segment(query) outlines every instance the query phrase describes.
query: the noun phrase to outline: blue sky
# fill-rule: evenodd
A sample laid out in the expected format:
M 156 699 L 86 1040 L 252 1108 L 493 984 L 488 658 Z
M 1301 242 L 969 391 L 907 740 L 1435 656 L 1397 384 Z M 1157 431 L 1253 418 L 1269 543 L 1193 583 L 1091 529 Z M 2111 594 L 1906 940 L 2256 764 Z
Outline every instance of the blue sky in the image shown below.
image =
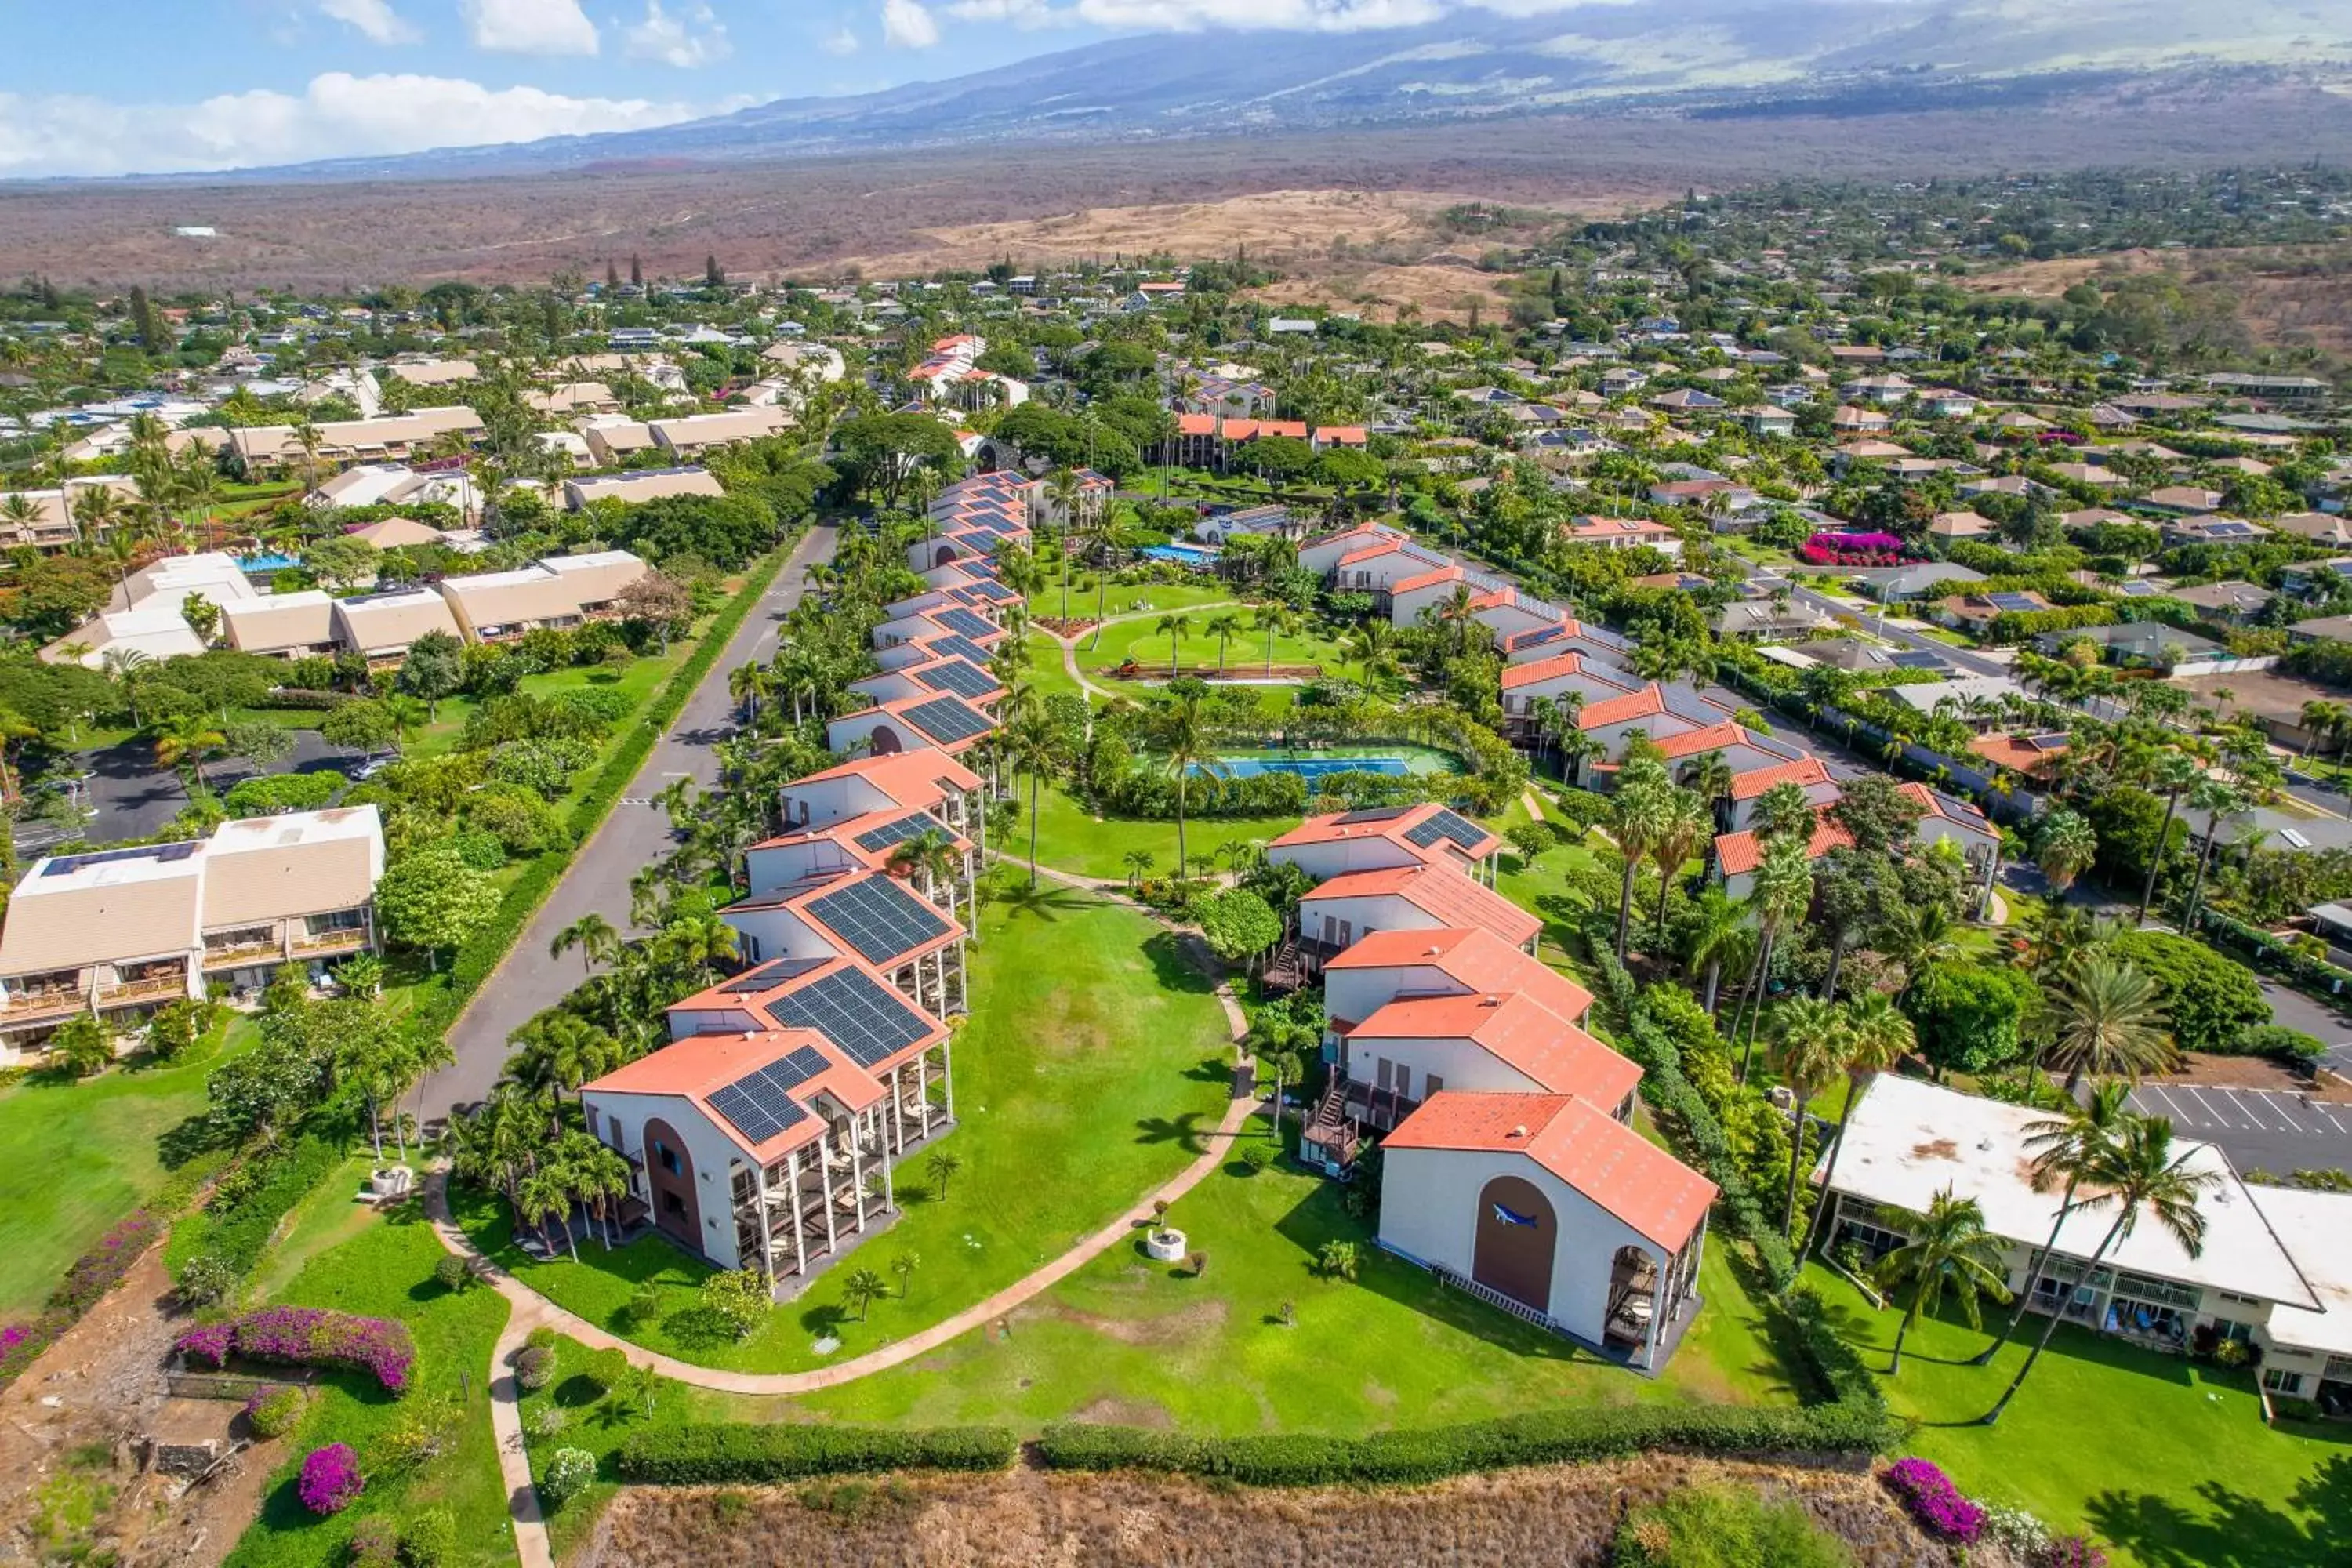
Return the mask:
M 101 175 L 248 166 L 639 127 L 724 111 L 775 98 L 850 93 L 962 74 L 1120 34 L 1210 27 L 1349 30 L 1423 23 L 1464 4 L 1523 14 L 1610 0 L 71 0 L 64 5 L 10 0 L 0 73 L 0 177 Z

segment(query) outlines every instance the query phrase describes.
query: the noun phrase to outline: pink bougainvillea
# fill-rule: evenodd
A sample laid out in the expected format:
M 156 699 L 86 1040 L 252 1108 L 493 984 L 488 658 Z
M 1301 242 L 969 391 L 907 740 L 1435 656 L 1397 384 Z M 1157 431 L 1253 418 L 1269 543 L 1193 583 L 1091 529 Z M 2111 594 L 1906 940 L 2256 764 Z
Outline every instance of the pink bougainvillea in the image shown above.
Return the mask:
M 336 1367 L 369 1373 L 391 1394 L 404 1394 L 414 1366 L 415 1349 L 405 1327 L 396 1321 L 299 1307 L 270 1307 L 189 1331 L 177 1341 L 175 1348 L 191 1358 L 220 1367 L 234 1354 L 256 1361 L 289 1364 Z
M 1906 1458 L 1881 1471 L 1881 1481 L 1901 1499 L 1911 1514 L 1928 1531 L 1947 1541 L 1966 1545 L 1976 1541 L 1983 1530 L 1985 1516 L 1983 1508 L 1965 1497 L 1939 1468 L 1924 1458 Z
M 354 1451 L 346 1444 L 338 1441 L 313 1450 L 305 1458 L 298 1483 L 298 1494 L 304 1506 L 315 1513 L 328 1515 L 341 1511 L 358 1497 L 364 1484 Z
M 1914 557 L 1898 537 L 1885 532 L 1824 531 L 1812 535 L 1799 550 L 1800 556 L 1811 564 L 1827 565 L 1864 566 L 1899 564 Z

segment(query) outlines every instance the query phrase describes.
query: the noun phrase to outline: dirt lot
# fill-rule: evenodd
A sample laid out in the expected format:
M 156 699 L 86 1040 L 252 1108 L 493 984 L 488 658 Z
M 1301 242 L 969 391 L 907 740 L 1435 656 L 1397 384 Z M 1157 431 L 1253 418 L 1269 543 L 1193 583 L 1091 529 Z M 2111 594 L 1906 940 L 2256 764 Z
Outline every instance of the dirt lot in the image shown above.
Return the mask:
M 929 1568 L 933 1565 L 1063 1564 L 1063 1568 L 1146 1568 L 1157 1564 L 1248 1563 L 1256 1568 L 1352 1568 L 1355 1564 L 1516 1563 L 1542 1568 L 1602 1564 L 1622 1510 L 1692 1481 L 1733 1480 L 1801 1498 L 1816 1519 L 1848 1540 L 1864 1568 L 1946 1568 L 1949 1554 L 1917 1533 L 1869 1477 L 1651 1457 L 1622 1463 L 1532 1469 L 1399 1490 L 1219 1491 L 1177 1479 L 1017 1473 L 1004 1477 L 827 1484 L 744 1492 L 630 1488 L 620 1494 L 575 1568 L 696 1568 L 822 1562 L 833 1568 Z
M 262 1490 L 278 1459 L 271 1445 L 246 1452 L 200 1487 L 140 1468 L 138 1440 L 152 1435 L 173 1444 L 215 1440 L 226 1452 L 237 1403 L 170 1398 L 163 1372 L 170 1342 L 184 1323 L 168 1312 L 169 1284 L 159 1247 L 151 1250 L 122 1283 L 0 1396 L 0 1560 L 40 1561 L 79 1544 L 112 1547 L 121 1568 L 209 1568 L 221 1562 L 258 1510 Z
M 2335 356 L 2352 353 L 2352 246 L 2335 245 L 2186 252 L 2136 249 L 2105 256 L 2028 262 L 1969 277 L 1963 286 L 1976 290 L 2053 299 L 2084 279 L 2167 268 L 2178 272 L 2185 282 L 2220 284 L 2238 296 L 2237 316 L 2258 343 L 2307 345 Z

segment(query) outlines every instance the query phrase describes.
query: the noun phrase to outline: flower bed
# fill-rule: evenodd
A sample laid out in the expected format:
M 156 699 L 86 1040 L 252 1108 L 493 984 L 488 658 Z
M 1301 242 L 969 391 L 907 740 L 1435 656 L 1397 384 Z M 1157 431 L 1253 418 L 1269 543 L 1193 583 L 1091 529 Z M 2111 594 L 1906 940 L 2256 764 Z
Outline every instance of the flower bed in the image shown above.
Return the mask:
M 152 1212 L 141 1208 L 119 1222 L 91 1248 L 78 1258 L 51 1294 L 42 1312 L 30 1321 L 0 1325 L 0 1390 L 8 1386 L 45 1351 L 121 1280 L 157 1237 L 162 1222 Z
M 364 1485 L 354 1451 L 347 1444 L 337 1442 L 315 1449 L 305 1458 L 298 1483 L 298 1494 L 304 1506 L 319 1515 L 329 1515 L 341 1511 L 358 1497 Z
M 406 1391 L 415 1352 L 406 1328 L 396 1321 L 298 1307 L 270 1307 L 194 1329 L 176 1341 L 175 1349 L 191 1358 L 221 1368 L 232 1354 L 282 1364 L 331 1367 L 370 1373 L 387 1392 L 399 1395 Z
M 1826 531 L 1814 534 L 1797 552 L 1801 559 L 1813 565 L 1874 566 L 1900 564 L 1915 558 L 1899 537 L 1883 532 L 1853 532 Z
M 1880 1473 L 1882 1482 L 1899 1498 L 1921 1527 L 1943 1540 L 1964 1545 L 1976 1542 L 1984 1530 L 1986 1510 L 1965 1497 L 1940 1468 L 1924 1458 L 1907 1458 L 1897 1461 Z

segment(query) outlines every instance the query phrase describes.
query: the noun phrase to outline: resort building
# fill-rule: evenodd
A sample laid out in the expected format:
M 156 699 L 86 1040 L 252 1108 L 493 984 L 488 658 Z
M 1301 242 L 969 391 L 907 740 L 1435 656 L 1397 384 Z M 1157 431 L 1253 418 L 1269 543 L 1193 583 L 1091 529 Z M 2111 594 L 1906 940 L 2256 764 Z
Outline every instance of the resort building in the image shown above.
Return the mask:
M 1446 866 L 1491 885 L 1502 840 L 1486 828 L 1439 804 L 1424 803 L 1413 805 L 1372 808 L 1311 817 L 1267 844 L 1267 859 L 1276 864 L 1296 864 L 1318 881 L 1348 872 L 1425 865 Z
M 383 593 L 336 600 L 331 605 L 336 641 L 372 661 L 395 661 L 404 658 L 411 646 L 427 633 L 439 632 L 459 639 L 464 636 L 446 598 L 429 588 Z
M 538 627 L 572 628 L 590 619 L 613 616 L 620 595 L 647 573 L 644 562 L 627 551 L 613 550 L 576 555 L 549 557 L 516 571 L 446 578 L 438 586 L 467 640 L 483 642 L 509 640 Z

